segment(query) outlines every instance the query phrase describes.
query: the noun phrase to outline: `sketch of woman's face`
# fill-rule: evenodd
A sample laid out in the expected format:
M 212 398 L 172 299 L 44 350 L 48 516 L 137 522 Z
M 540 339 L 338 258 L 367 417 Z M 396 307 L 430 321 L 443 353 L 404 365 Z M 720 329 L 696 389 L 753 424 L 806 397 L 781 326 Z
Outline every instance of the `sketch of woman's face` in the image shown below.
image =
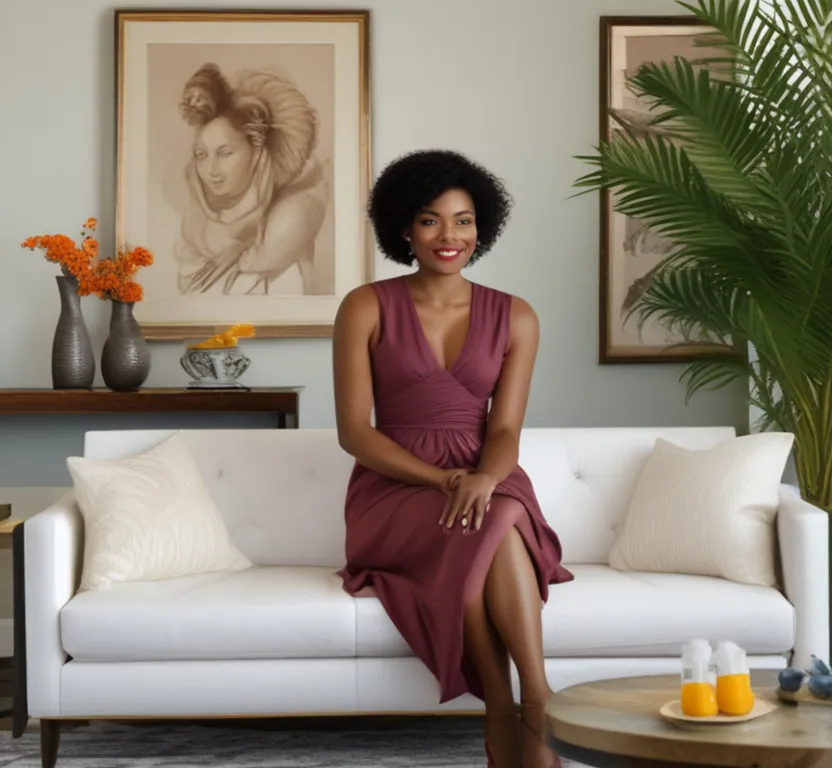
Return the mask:
M 226 117 L 218 117 L 208 123 L 197 132 L 193 149 L 197 172 L 208 192 L 219 198 L 237 198 L 243 195 L 251 182 L 255 158 L 253 147 L 244 134 L 235 128 Z

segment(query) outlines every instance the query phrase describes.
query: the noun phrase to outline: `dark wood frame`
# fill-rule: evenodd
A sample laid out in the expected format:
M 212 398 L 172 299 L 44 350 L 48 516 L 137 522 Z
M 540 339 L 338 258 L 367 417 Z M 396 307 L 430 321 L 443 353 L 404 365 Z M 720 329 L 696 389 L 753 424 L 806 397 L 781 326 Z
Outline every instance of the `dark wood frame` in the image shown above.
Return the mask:
M 599 195 L 600 239 L 599 317 L 598 358 L 599 364 L 689 363 L 705 354 L 702 347 L 690 348 L 676 348 L 672 351 L 656 353 L 651 351 L 640 354 L 615 354 L 611 353 L 609 300 L 610 284 L 610 191 L 602 190 Z M 697 26 L 707 29 L 707 25 L 696 17 L 689 15 L 672 15 L 668 16 L 600 16 L 599 35 L 599 135 L 601 142 L 609 142 L 609 108 L 611 89 L 612 34 L 614 29 L 620 27 L 635 27 Z M 713 354 L 711 347 L 707 352 Z
M 124 25 L 126 21 L 139 19 L 185 21 L 203 20 L 229 22 L 244 16 L 246 20 L 273 21 L 283 17 L 294 22 L 319 22 L 328 20 L 353 21 L 359 25 L 360 32 L 359 51 L 359 149 L 361 156 L 359 171 L 359 193 L 363 202 L 368 200 L 372 181 L 371 71 L 371 11 L 363 8 L 348 8 L 300 10 L 256 8 L 203 9 L 197 8 L 125 8 L 114 11 L 114 35 L 115 61 L 114 69 L 116 165 L 114 173 L 116 188 L 116 239 L 118 235 L 123 208 L 120 187 L 122 144 L 122 81 L 124 69 L 123 54 Z M 209 337 L 226 330 L 228 324 L 156 322 L 140 322 L 144 336 L 149 340 L 177 340 Z M 263 338 L 330 338 L 334 327 L 332 323 L 307 323 L 299 322 L 283 323 L 257 322 L 256 337 Z M 360 232 L 364 282 L 370 282 L 374 275 L 374 239 L 369 219 L 365 216 Z

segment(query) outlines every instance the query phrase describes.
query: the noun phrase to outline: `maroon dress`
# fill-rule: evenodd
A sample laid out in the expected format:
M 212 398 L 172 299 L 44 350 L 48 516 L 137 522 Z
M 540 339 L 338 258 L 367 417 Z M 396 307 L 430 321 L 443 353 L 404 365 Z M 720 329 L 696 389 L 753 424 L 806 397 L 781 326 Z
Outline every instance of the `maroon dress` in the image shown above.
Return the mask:
M 524 540 L 536 572 L 541 600 L 548 599 L 548 585 L 573 580 L 573 575 L 561 565 L 561 547 L 558 537 L 545 521 L 528 476 L 519 466 L 496 488 L 480 531 L 463 534 L 458 522 L 449 533 L 438 522 L 448 497 L 436 488 L 406 484 L 355 463 L 345 501 L 347 565 L 339 572 L 350 595 L 371 586 L 394 624 L 413 651 L 440 682 L 440 704 L 469 692 L 482 699 L 482 687 L 474 667 L 463 651 L 463 613 L 467 598 L 481 590 L 490 565 L 504 535 L 515 525 Z M 511 295 L 473 283 L 469 330 L 460 354 L 450 370 L 440 367 L 422 329 L 409 289 L 401 277 L 372 282 L 379 302 L 380 338 L 371 352 L 376 428 L 413 454 L 436 467 L 476 469 L 483 445 L 489 400 L 494 392 L 508 345 Z

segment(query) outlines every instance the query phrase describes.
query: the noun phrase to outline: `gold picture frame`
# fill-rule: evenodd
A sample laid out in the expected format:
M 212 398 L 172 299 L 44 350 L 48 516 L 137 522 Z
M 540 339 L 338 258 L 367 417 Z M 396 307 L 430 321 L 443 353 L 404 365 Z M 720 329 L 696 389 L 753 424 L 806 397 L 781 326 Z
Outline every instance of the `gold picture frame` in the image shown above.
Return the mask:
M 115 17 L 116 63 L 117 184 L 115 247 L 143 245 L 154 253 L 154 263 L 136 274 L 145 294 L 133 309 L 147 339 L 190 339 L 211 336 L 238 322 L 251 323 L 260 338 L 330 337 L 338 304 L 348 291 L 373 279 L 373 242 L 366 212 L 371 175 L 369 11 L 231 11 L 116 10 Z

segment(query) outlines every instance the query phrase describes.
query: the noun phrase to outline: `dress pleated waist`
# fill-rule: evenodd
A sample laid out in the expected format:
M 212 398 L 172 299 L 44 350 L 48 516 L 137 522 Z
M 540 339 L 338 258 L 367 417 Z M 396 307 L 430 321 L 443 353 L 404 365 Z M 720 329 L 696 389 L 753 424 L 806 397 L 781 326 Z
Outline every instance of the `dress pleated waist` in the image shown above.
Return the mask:
M 376 404 L 376 427 L 383 432 L 409 429 L 432 430 L 454 430 L 480 433 L 485 427 L 487 419 L 488 401 L 479 402 L 473 399 L 462 403 L 458 400 L 424 402 L 417 398 L 408 399 L 396 396 L 388 400 L 383 399 Z

